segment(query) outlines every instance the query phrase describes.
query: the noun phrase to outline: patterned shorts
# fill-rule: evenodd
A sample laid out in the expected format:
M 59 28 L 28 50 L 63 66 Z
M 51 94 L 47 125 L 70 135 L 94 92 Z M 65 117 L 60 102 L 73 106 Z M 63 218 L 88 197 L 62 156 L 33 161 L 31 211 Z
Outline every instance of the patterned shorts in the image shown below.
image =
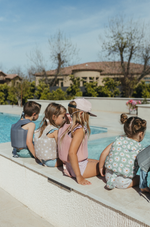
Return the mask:
M 129 188 L 127 187 L 131 184 L 132 180 L 133 179 L 127 178 L 126 178 L 122 176 L 113 177 L 113 173 L 114 175 L 113 171 L 106 169 L 105 176 L 106 182 L 110 180 L 110 177 L 112 182 L 113 182 L 114 187 L 115 189 L 115 187 L 120 189 L 124 189 Z M 109 186 L 108 187 L 109 189 Z

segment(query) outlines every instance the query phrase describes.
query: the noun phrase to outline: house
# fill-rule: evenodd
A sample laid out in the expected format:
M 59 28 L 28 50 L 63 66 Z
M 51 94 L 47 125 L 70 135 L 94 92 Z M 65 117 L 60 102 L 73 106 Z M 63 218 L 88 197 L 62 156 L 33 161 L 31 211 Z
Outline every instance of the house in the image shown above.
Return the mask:
M 60 74 L 57 77 L 57 81 L 56 86 L 63 87 L 69 87 L 71 82 L 70 79 L 69 75 L 75 75 L 73 76 L 81 78 L 80 87 L 84 86 L 84 82 L 91 82 L 96 81 L 98 85 L 103 85 L 102 80 L 106 77 L 114 78 L 118 79 L 121 77 L 123 77 L 122 70 L 120 62 L 87 62 L 89 63 L 85 63 L 61 68 Z M 139 64 L 131 63 L 130 68 L 130 73 L 135 76 L 139 77 L 141 74 L 143 67 L 143 65 Z M 50 79 L 50 81 L 55 78 L 56 70 L 49 70 L 51 71 L 46 71 L 46 75 L 49 81 Z M 36 78 L 36 87 L 39 83 L 39 80 L 45 77 L 42 73 L 37 73 L 34 75 Z M 145 79 L 146 83 L 150 83 L 150 74 L 149 76 L 145 76 L 144 81 Z
M 0 84 L 4 84 L 5 82 L 8 86 L 12 86 L 10 85 L 14 84 L 14 86 L 18 84 L 16 83 L 20 83 L 22 80 L 22 78 L 17 75 L 19 74 L 5 74 L 4 72 L 0 71 Z

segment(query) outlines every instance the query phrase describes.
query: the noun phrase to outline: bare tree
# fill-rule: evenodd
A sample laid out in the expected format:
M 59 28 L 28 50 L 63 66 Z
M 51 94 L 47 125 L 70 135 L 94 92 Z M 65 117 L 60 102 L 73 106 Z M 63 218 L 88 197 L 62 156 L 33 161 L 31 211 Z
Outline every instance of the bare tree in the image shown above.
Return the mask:
M 139 23 L 132 20 L 126 22 L 124 18 L 122 17 L 118 17 L 120 18 L 113 18 L 113 19 L 109 21 L 108 26 L 106 32 L 105 40 L 103 43 L 102 47 L 103 51 L 106 51 L 108 57 L 109 57 L 120 60 L 120 65 L 123 77 L 121 80 L 121 84 L 124 92 L 124 95 L 127 97 L 132 95 L 133 89 L 136 83 L 140 81 L 144 76 L 150 73 L 150 70 L 148 65 L 150 54 L 149 47 L 150 46 L 145 44 L 145 40 L 144 25 L 140 25 Z M 136 61 L 140 62 L 139 61 L 139 56 L 142 60 L 143 64 L 143 70 L 141 70 L 141 74 L 139 78 L 135 78 L 135 72 L 134 74 L 135 67 L 134 70 L 131 66 L 131 62 Z
M 30 79 L 32 75 L 33 75 L 38 72 L 39 73 L 45 78 L 45 82 L 51 86 L 55 86 L 59 74 L 60 76 L 62 72 L 62 68 L 73 64 L 76 59 L 77 62 L 78 58 L 78 50 L 76 46 L 72 44 L 71 40 L 67 38 L 66 37 L 64 33 L 60 31 L 58 31 L 52 36 L 48 39 L 50 56 L 50 61 L 48 60 L 46 61 L 40 49 L 36 46 L 27 56 L 30 61 L 32 63 L 30 67 L 27 70 Z M 56 70 L 55 76 L 53 80 L 48 80 L 48 76 L 46 72 L 46 68 L 47 62 L 51 62 L 49 65 L 53 64 L 53 66 Z
M 40 49 L 36 46 L 29 54 L 27 54 L 28 59 L 30 60 L 31 64 L 29 68 L 27 68 L 27 71 L 30 81 L 33 79 L 33 75 L 38 72 L 38 73 L 42 73 L 41 74 L 45 80 L 45 83 L 48 84 L 48 80 L 46 72 L 46 60 L 45 60 L 43 55 Z
M 32 64 L 29 68 L 26 68 L 28 77 L 30 82 L 35 81 L 35 76 L 34 75 L 37 71 L 36 66 L 35 68 Z
M 75 59 L 76 61 L 78 58 L 78 50 L 76 46 L 77 45 L 73 45 L 70 39 L 66 38 L 65 34 L 61 31 L 59 30 L 56 34 L 50 37 L 48 41 L 49 41 L 50 53 L 50 58 L 52 62 L 55 66 L 56 68 L 56 72 L 55 77 L 52 81 L 50 86 L 54 86 L 56 83 L 58 75 L 61 75 L 61 70 L 62 68 L 73 64 Z
M 143 43 L 140 48 L 139 54 L 139 58 L 141 61 L 143 65 L 143 69 L 141 74 L 139 78 L 138 77 L 138 82 L 140 82 L 141 78 L 142 80 L 144 76 L 150 74 L 150 43 L 147 38 Z

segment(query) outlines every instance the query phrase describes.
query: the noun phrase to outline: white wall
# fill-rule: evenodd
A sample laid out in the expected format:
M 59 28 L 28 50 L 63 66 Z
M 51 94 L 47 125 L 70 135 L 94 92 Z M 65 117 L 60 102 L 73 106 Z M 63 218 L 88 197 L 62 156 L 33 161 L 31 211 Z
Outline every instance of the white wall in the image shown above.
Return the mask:
M 126 102 L 132 98 L 116 98 L 98 97 L 84 97 L 87 99 L 91 102 L 92 106 L 92 110 L 95 111 L 100 111 L 117 112 L 128 113 L 129 111 L 127 105 L 126 107 Z M 68 104 L 71 101 L 69 100 L 33 100 L 36 101 L 42 105 L 41 113 L 43 113 L 45 109 L 50 102 L 54 102 L 59 103 L 63 105 L 67 108 Z M 142 99 L 138 99 L 134 98 L 134 100 L 144 100 Z M 150 101 L 149 99 L 148 101 Z
M 56 227 L 114 227 L 118 227 L 122 226 L 127 227 L 131 226 L 134 227 L 147 227 L 149 226 L 136 220 L 124 214 L 120 211 L 116 211 L 116 210 L 104 204 L 94 201 L 94 200 L 75 191 L 69 192 L 53 184 L 48 182 L 47 178 L 35 172 L 4 157 L 0 156 L 0 187 L 1 187 L 36 213 L 48 221 Z

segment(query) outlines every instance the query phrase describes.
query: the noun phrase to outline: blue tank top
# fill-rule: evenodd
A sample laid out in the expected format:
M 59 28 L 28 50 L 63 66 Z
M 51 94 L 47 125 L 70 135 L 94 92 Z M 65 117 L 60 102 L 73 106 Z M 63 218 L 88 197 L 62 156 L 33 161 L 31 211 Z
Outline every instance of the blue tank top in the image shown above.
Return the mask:
M 31 122 L 29 119 L 22 119 L 24 120 L 20 120 L 16 123 L 11 126 L 11 146 L 18 149 L 23 148 L 27 148 L 26 142 L 27 136 L 27 134 L 28 130 L 23 129 L 22 126 L 27 124 Z

